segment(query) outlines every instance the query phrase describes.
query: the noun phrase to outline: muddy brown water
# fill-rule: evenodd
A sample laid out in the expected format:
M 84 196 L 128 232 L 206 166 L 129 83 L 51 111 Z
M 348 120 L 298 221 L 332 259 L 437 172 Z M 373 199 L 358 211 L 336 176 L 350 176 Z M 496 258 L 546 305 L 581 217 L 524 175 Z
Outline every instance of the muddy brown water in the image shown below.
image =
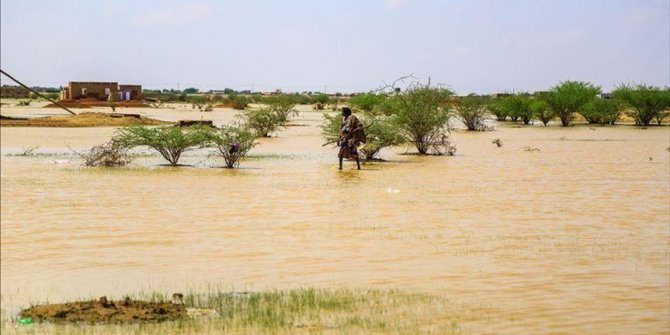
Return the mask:
M 459 152 L 453 157 L 419 157 L 405 154 L 402 148 L 383 151 L 384 163 L 366 164 L 361 172 L 349 161 L 342 172 L 336 169 L 336 149 L 321 146 L 319 113 L 303 113 L 299 119 L 273 139 L 263 139 L 239 170 L 218 169 L 221 163 L 206 159 L 206 151 L 189 152 L 183 160 L 194 167 L 168 168 L 158 156 L 141 156 L 130 169 L 81 168 L 65 147 L 86 148 L 109 139 L 114 128 L 1 128 L 1 261 L 2 307 L 7 315 L 32 302 L 65 300 L 148 291 L 202 290 L 211 285 L 233 289 L 256 289 L 304 286 L 397 288 L 439 294 L 468 311 L 459 325 L 473 333 L 518 333 L 667 334 L 670 330 L 670 151 L 670 128 L 639 129 L 632 127 L 513 128 L 499 125 L 496 131 L 483 133 L 455 132 L 453 136 Z M 232 111 L 205 112 L 142 110 L 145 115 L 171 120 L 203 117 L 220 122 L 232 119 Z M 12 156 L 28 146 L 41 146 L 34 157 Z M 501 149 L 490 142 L 500 137 Z M 533 152 L 524 151 L 525 146 L 541 149 Z

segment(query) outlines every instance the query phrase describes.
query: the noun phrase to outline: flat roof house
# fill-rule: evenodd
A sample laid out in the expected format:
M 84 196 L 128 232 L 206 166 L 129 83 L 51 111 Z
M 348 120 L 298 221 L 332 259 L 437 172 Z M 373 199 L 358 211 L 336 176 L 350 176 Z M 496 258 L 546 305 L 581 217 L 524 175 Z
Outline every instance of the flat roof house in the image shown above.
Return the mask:
M 141 85 L 120 85 L 116 82 L 68 82 L 61 92 L 61 100 L 75 100 L 86 99 L 107 100 L 110 95 L 117 95 L 119 100 L 141 100 L 142 96 L 141 91 L 142 93 Z

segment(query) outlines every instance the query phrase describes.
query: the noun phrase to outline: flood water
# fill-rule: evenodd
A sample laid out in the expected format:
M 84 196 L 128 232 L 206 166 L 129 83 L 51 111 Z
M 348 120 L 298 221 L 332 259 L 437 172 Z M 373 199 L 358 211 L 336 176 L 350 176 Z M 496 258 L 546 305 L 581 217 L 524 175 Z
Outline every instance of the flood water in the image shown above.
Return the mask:
M 538 127 L 516 128 L 498 125 L 495 131 L 481 133 L 453 132 L 457 153 L 454 157 L 422 157 L 406 154 L 404 147 L 382 152 L 387 162 L 368 164 L 359 172 L 350 161 L 338 172 L 335 149 L 323 146 L 319 132 L 320 114 L 305 112 L 276 138 L 262 140 L 239 170 L 220 169 L 221 164 L 201 150 L 188 153 L 182 160 L 191 167 L 170 168 L 156 155 L 142 155 L 127 169 L 82 168 L 66 146 L 81 150 L 110 139 L 114 128 L 1 128 L 1 270 L 2 308 L 10 314 L 32 302 L 48 300 L 52 302 L 94 296 L 194 288 L 218 285 L 238 289 L 284 288 L 297 286 L 394 288 L 442 295 L 462 307 L 461 326 L 465 333 L 537 334 L 544 333 L 601 334 L 667 334 L 670 330 L 670 151 L 670 128 L 598 127 Z M 232 111 L 205 113 L 147 110 L 143 112 L 168 120 L 195 118 L 231 120 Z M 14 156 L 29 146 L 39 146 L 34 157 Z M 490 142 L 498 137 L 504 145 L 499 148 Z M 524 151 L 527 146 L 540 151 Z

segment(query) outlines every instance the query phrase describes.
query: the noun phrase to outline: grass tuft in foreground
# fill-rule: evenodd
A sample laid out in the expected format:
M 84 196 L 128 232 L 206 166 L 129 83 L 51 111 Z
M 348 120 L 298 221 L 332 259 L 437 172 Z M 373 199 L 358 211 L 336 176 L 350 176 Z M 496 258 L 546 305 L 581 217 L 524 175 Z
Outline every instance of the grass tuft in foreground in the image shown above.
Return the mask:
M 458 320 L 446 300 L 435 296 L 391 290 L 369 290 L 302 288 L 298 289 L 258 292 L 227 292 L 215 290 L 205 294 L 189 293 L 184 295 L 183 302 L 187 308 L 212 309 L 217 313 L 208 316 L 160 323 L 99 324 L 36 324 L 25 326 L 10 322 L 3 322 L 2 333 L 40 334 L 47 333 L 70 334 L 186 334 L 219 333 L 250 334 L 266 333 L 277 334 L 295 334 L 306 333 L 329 334 L 345 333 L 349 334 L 386 333 L 394 334 L 419 333 L 450 334 L 459 332 Z M 169 301 L 161 294 L 141 294 L 136 298 L 154 301 Z

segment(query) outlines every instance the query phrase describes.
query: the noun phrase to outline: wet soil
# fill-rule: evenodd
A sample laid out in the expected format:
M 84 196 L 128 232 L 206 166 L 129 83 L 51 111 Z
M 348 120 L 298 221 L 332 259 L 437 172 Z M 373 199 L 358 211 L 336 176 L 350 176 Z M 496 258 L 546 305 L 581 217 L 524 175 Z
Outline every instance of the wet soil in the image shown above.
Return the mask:
M 167 122 L 145 117 L 138 114 L 102 113 L 85 112 L 77 115 L 64 115 L 50 116 L 35 118 L 16 118 L 4 116 L 0 117 L 0 126 L 7 127 L 86 127 L 109 126 L 149 125 L 154 125 L 169 124 Z
M 30 318 L 37 322 L 73 323 L 77 322 L 92 323 L 119 323 L 142 322 L 157 322 L 181 319 L 187 317 L 187 311 L 184 305 L 167 302 L 151 302 L 127 299 L 118 301 L 108 300 L 105 296 L 97 300 L 82 301 L 57 304 L 48 304 L 33 306 L 20 312 L 20 318 Z

